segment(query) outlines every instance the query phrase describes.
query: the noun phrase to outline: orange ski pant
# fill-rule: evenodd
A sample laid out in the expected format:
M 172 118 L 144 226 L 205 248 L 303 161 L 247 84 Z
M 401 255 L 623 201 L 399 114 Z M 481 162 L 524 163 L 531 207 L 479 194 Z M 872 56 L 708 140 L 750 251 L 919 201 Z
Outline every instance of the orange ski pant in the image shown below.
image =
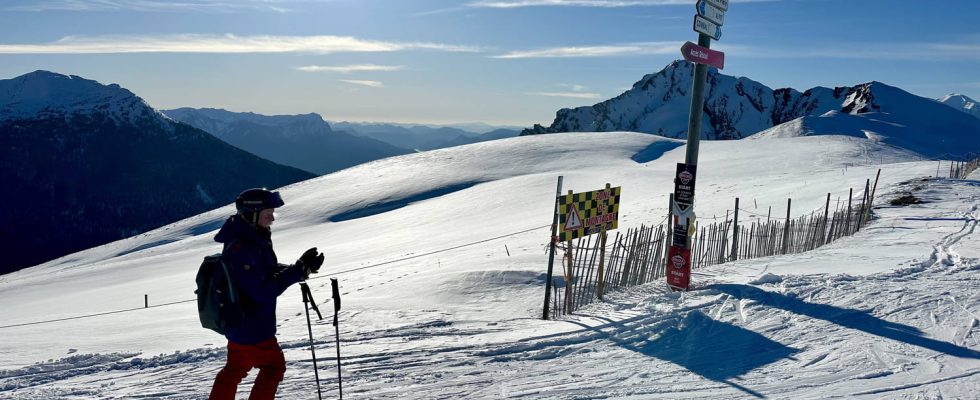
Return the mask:
M 242 345 L 229 341 L 227 361 L 225 366 L 218 374 L 214 382 L 209 398 L 211 400 L 234 400 L 238 385 L 252 368 L 258 368 L 259 372 L 256 378 L 248 400 L 274 400 L 279 383 L 283 380 L 285 369 L 285 358 L 275 337 L 268 340 L 251 345 Z

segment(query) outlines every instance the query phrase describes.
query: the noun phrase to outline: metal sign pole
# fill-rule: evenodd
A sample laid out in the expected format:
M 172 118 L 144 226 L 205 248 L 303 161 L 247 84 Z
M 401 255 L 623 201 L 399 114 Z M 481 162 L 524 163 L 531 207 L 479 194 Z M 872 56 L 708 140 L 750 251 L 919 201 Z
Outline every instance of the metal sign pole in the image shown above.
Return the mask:
M 685 162 L 677 165 L 674 194 L 671 206 L 674 220 L 672 243 L 668 250 L 668 265 L 667 282 L 671 290 L 688 290 L 690 284 L 691 268 L 691 253 L 693 237 L 696 233 L 695 218 L 695 187 L 704 103 L 704 95 L 709 64 L 721 69 L 724 65 L 724 54 L 710 49 L 711 39 L 719 40 L 722 34 L 721 29 L 728 6 L 728 0 L 699 0 L 696 5 L 696 13 L 693 23 L 693 30 L 698 32 L 698 45 L 688 42 L 680 49 L 685 59 L 695 64 L 687 140 Z
M 546 278 L 546 291 L 544 300 L 543 315 L 543 320 L 548 320 L 549 310 L 549 306 L 552 288 L 553 270 L 553 264 L 556 250 L 557 230 L 559 221 L 558 210 L 558 199 L 561 195 L 563 176 L 559 176 L 558 179 L 556 194 L 554 198 L 554 204 L 553 221 L 551 233 L 549 259 L 548 266 L 548 270 Z
M 703 114 L 704 94 L 708 65 L 699 63 L 695 67 L 691 106 L 685 163 L 689 165 L 697 165 L 702 118 Z M 704 34 L 699 33 L 698 45 L 705 48 L 710 48 L 711 38 Z M 693 200 L 691 206 L 693 208 Z

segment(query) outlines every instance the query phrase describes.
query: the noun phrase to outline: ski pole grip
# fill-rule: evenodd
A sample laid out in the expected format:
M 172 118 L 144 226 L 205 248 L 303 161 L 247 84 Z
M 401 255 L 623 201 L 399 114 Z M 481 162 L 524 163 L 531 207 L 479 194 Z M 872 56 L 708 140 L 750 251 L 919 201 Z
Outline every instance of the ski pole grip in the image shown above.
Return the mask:
M 332 297 L 334 306 L 334 315 L 333 324 L 335 327 L 338 326 L 338 313 L 341 307 L 341 302 L 339 290 L 338 281 L 336 278 L 331 278 L 332 293 Z
M 331 278 L 332 293 L 332 297 L 334 305 L 335 313 L 341 309 L 341 302 L 339 290 L 338 281 L 336 278 Z

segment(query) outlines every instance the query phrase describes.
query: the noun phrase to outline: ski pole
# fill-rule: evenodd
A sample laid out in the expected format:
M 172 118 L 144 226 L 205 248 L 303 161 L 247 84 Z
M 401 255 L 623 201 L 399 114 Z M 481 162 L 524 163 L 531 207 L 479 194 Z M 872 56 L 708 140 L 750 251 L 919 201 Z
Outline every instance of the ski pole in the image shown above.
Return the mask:
M 333 324 L 335 328 L 336 336 L 337 358 L 338 387 L 340 398 L 342 400 L 342 388 L 341 365 L 340 344 L 339 335 L 338 314 L 341 307 L 341 302 L 337 278 L 331 278 L 332 291 L 332 295 L 334 306 L 334 315 Z
M 314 369 L 317 387 L 318 399 L 322 400 L 322 397 L 318 373 L 317 360 L 316 356 L 309 310 L 309 306 L 310 304 L 317 315 L 319 320 L 322 320 L 322 316 L 317 306 L 314 301 L 310 290 L 306 282 L 301 282 L 300 285 L 302 293 L 310 340 L 310 347 L 313 359 Z

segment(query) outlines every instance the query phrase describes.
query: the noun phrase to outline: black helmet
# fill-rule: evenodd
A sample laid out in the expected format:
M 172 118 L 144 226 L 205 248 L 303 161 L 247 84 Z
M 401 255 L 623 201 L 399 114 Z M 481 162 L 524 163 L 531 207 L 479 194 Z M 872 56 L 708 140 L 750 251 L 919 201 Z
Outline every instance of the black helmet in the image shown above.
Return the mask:
M 256 224 L 259 212 L 264 209 L 281 207 L 285 204 L 278 192 L 272 192 L 264 188 L 254 188 L 243 191 L 236 199 L 235 203 L 237 211 L 251 224 Z

